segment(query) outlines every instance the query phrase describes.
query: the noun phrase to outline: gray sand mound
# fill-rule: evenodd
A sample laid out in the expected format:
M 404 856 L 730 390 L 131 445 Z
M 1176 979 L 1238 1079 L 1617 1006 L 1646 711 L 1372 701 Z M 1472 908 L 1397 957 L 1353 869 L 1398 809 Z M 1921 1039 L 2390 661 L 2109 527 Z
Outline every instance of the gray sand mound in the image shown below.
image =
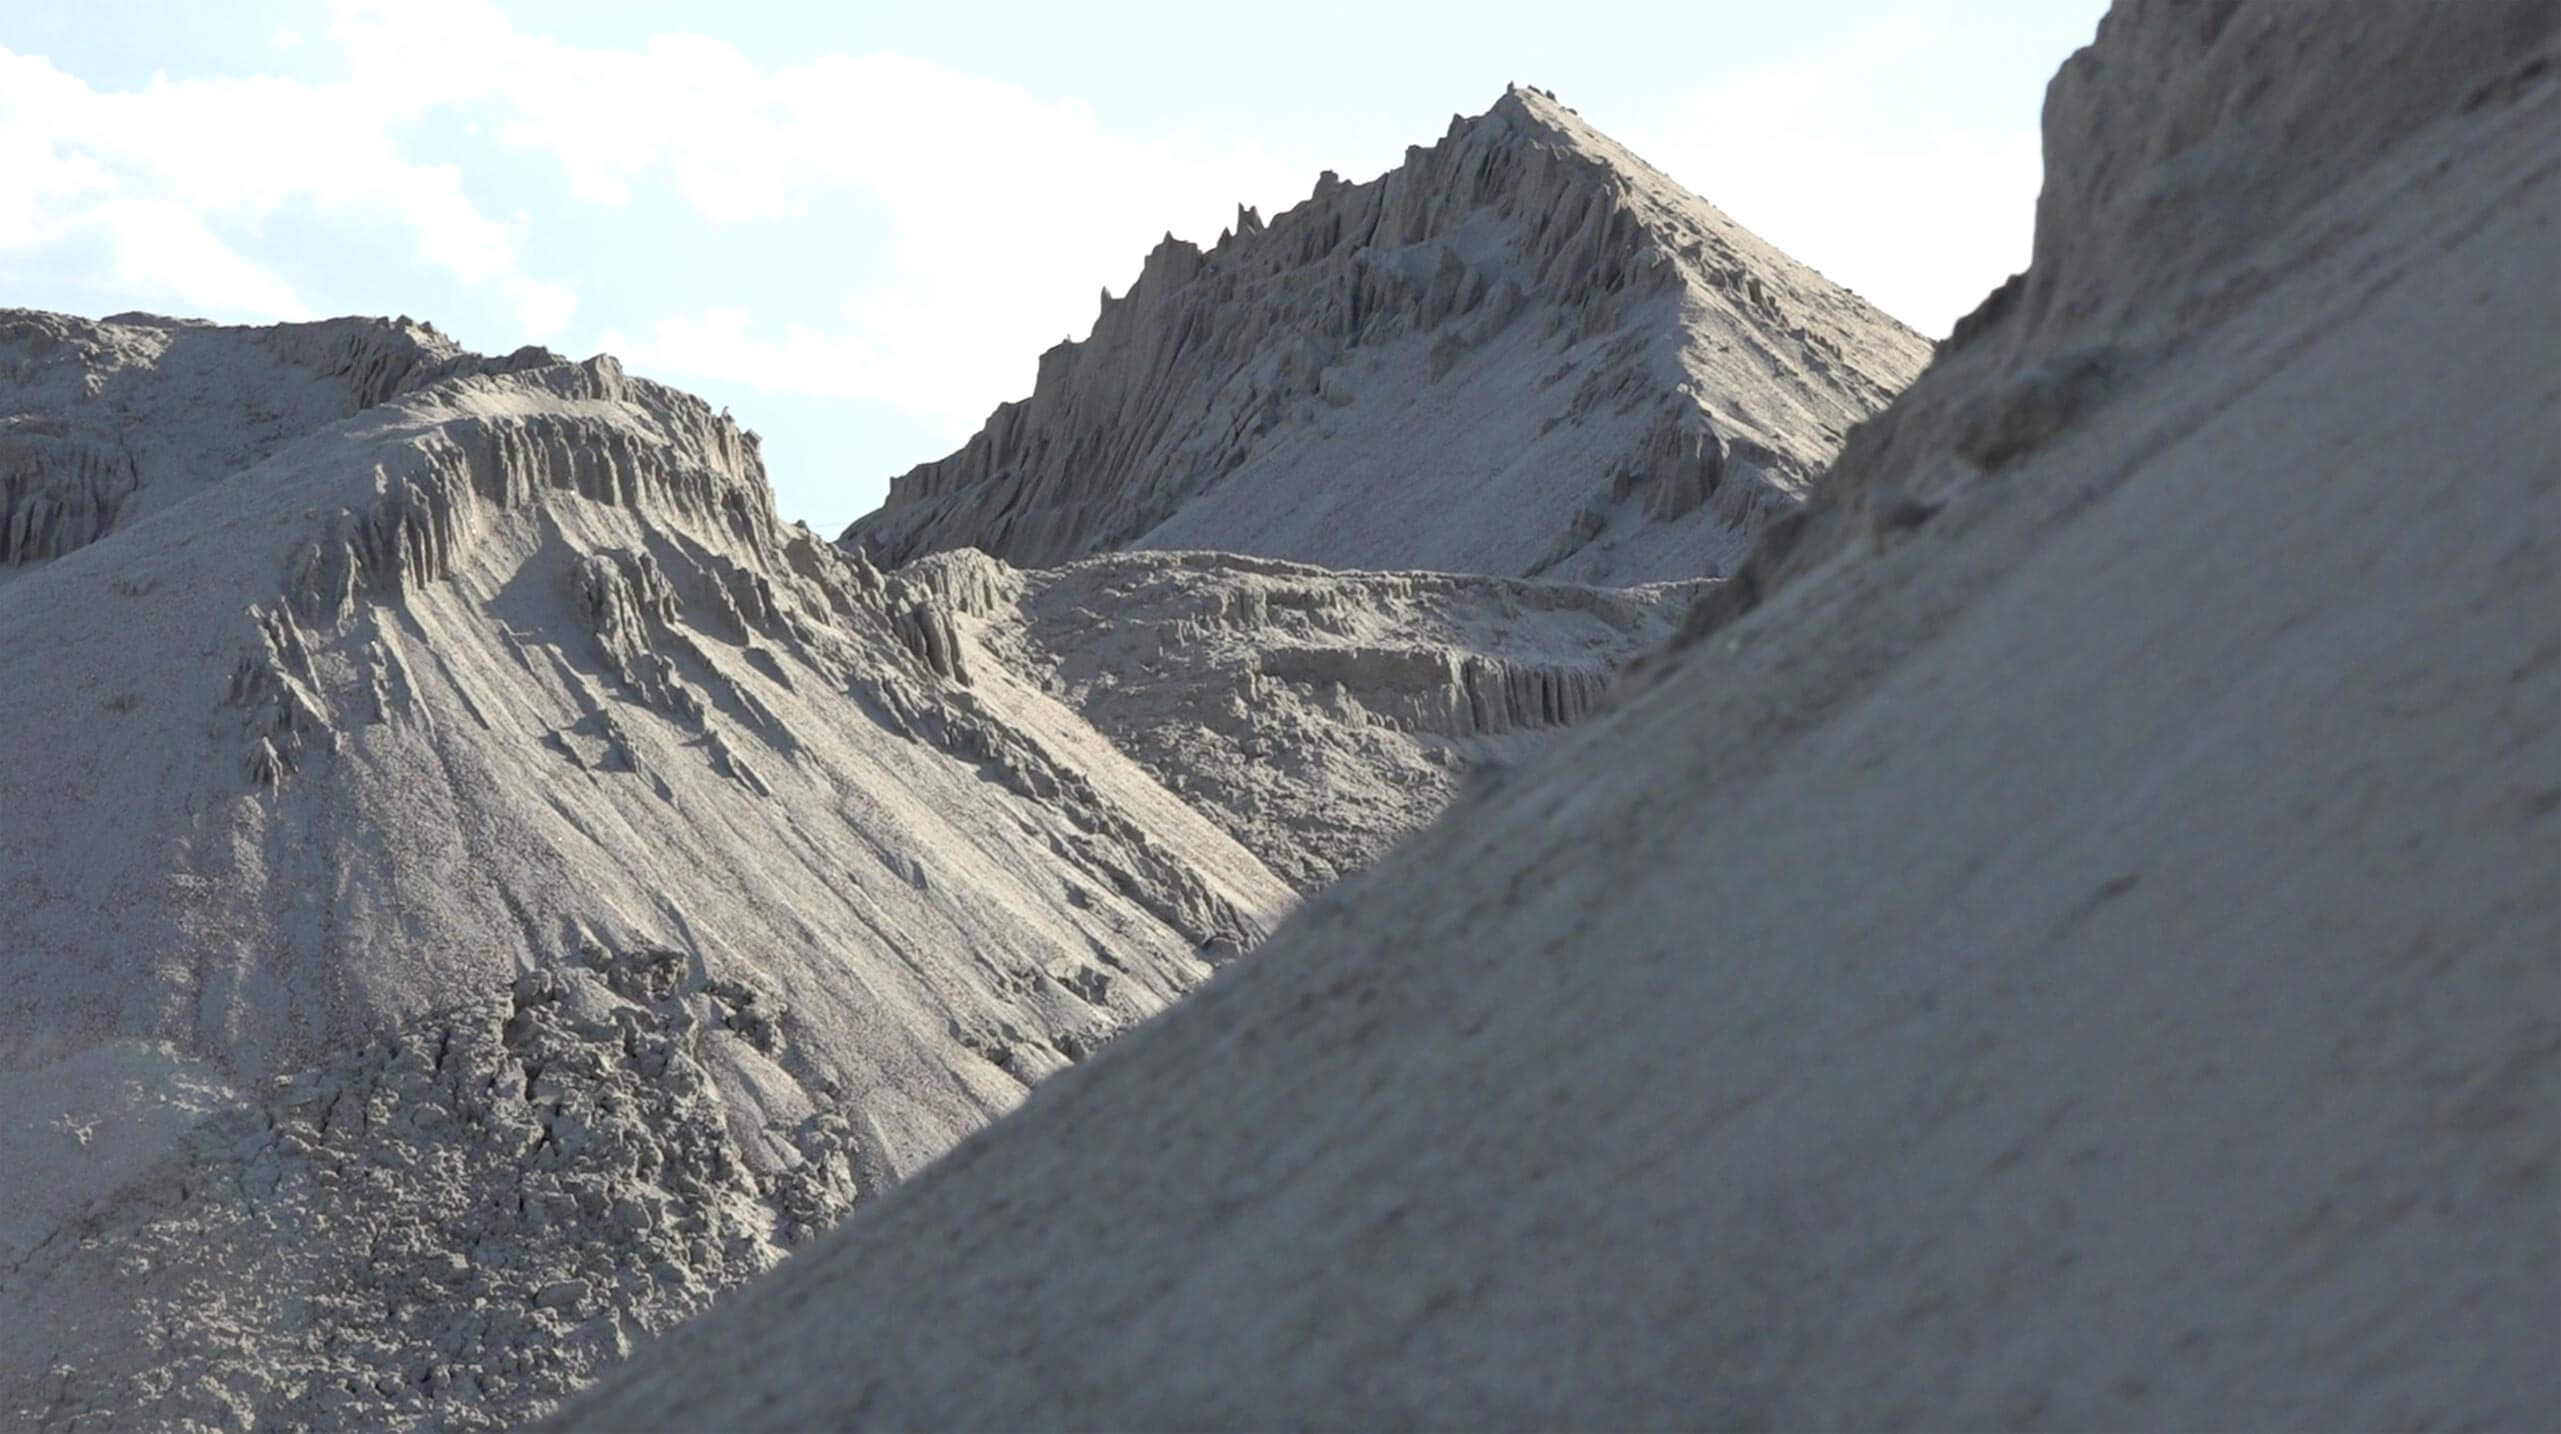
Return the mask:
M 567 1427 L 2537 1427 L 2561 1404 L 2561 882 L 2561 466 L 2561 283 L 2561 95 L 2554 4 L 2128 0 L 2053 85 L 2036 264 L 1849 453 L 1830 491 L 1702 614 L 1641 696 L 1473 795 L 1379 866 L 1311 900 L 1270 945 L 572 1405 Z
M 1928 342 L 1760 240 L 1538 91 L 1519 88 L 1375 181 L 1354 185 L 1325 174 L 1309 199 L 1264 222 L 1250 210 L 1207 252 L 1167 236 L 1126 296 L 1106 297 L 1090 337 L 1044 354 L 1033 394 L 1002 407 L 960 451 L 896 479 L 884 508 L 849 527 L 843 540 L 889 562 L 969 545 L 1019 564 L 1046 565 L 1115 548 L 1223 549 L 1339 567 L 1465 571 L 1625 584 L 1716 574 L 1732 564 L 1767 517 L 1790 509 L 1851 425 L 1873 413 L 1927 361 Z
M 1673 635 L 1696 585 L 1609 591 L 1546 581 L 1324 570 L 1232 555 L 1144 553 L 1030 574 L 963 552 L 890 573 L 775 521 L 752 438 L 686 394 L 539 350 L 487 361 L 406 320 L 233 329 L 130 315 L 104 321 L 0 314 L 0 731 L 15 759 L 0 767 L 0 975 L 0 1423 L 44 1427 L 502 1424 L 533 1413 L 892 1183 L 1255 945 L 1297 899 L 1430 821 L 1474 770 L 1516 762 L 1592 711 L 1615 668 Z

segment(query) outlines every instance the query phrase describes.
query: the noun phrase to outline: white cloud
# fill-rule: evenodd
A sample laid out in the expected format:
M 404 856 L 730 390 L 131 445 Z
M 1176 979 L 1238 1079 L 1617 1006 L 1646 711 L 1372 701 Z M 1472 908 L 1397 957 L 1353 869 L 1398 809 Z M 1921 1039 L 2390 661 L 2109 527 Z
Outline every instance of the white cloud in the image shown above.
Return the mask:
M 331 219 L 369 223 L 388 220 L 411 235 L 421 261 L 512 300 L 536 336 L 558 331 L 574 301 L 565 289 L 522 273 L 520 226 L 490 220 L 471 202 L 453 165 L 414 163 L 405 157 L 386 129 L 405 109 L 347 84 L 310 85 L 270 78 L 172 81 L 161 75 L 137 90 L 102 91 L 38 58 L 0 49 L 0 239 L 0 253 L 30 251 L 78 239 L 88 263 L 69 278 L 220 316 L 282 318 L 305 312 L 291 286 L 221 237 L 224 230 L 252 232 L 290 204 L 306 204 Z
M 779 339 L 758 336 L 753 319 L 741 309 L 714 306 L 697 314 L 659 319 L 645 337 L 635 338 L 611 327 L 602 334 L 599 345 L 637 371 L 716 379 L 784 393 L 839 397 L 874 397 L 895 384 L 892 368 L 871 344 L 859 337 L 823 333 L 798 323 L 786 325 Z
M 1096 289 L 1125 286 L 1139 258 L 1169 225 L 1204 240 L 1231 216 L 1237 197 L 1284 193 L 1307 176 L 1283 176 L 1261 151 L 1190 152 L 1109 134 L 1088 108 L 897 55 L 825 55 L 766 69 L 714 38 L 663 34 L 629 49 L 581 49 L 521 31 L 485 0 L 420 5 L 344 0 L 326 36 L 344 58 L 344 77 L 314 85 L 272 78 L 157 79 L 136 90 L 104 93 L 38 59 L 0 52 L 0 254 L 88 235 L 88 282 L 222 316 L 287 317 L 306 307 L 287 282 L 249 257 L 258 227 L 293 205 L 329 220 L 398 227 L 423 262 L 506 300 L 529 338 L 551 339 L 566 329 L 578 300 L 567 288 L 523 271 L 526 219 L 498 220 L 474 205 L 460 172 L 429 149 L 436 133 L 467 127 L 560 167 L 570 198 L 588 205 L 627 206 L 640 186 L 664 185 L 705 223 L 712 263 L 759 264 L 754 226 L 845 199 L 888 220 L 866 264 L 811 273 L 803 315 L 781 323 L 681 297 L 624 343 L 635 363 L 792 391 L 868 398 L 943 417 L 977 418 L 1024 386 L 1033 353 L 1091 323 Z
M 81 203 L 95 196 L 113 193 L 114 181 L 98 164 L 81 156 L 59 154 L 42 134 L 10 121 L 5 100 L 0 100 L 0 252 L 32 247 L 45 241 L 58 226 L 53 216 L 56 206 Z M 5 95 L 16 78 L 5 61 L 0 61 L 0 95 Z
M 1715 151 L 1671 171 L 1767 240 L 1924 332 L 1938 337 L 2029 257 L 2032 212 L 2042 172 L 2037 136 L 2026 130 L 1998 142 L 1947 132 L 1915 134 L 1889 146 L 1817 133 L 1780 131 L 1766 144 Z
M 829 205 L 887 216 L 862 265 L 813 266 L 800 310 L 788 319 L 716 308 L 717 286 L 669 285 L 669 312 L 624 324 L 634 362 L 792 391 L 870 398 L 934 416 L 976 418 L 1026 386 L 1033 354 L 1091 323 L 1100 286 L 1125 287 L 1141 256 L 1168 227 L 1205 241 L 1232 216 L 1237 199 L 1297 193 L 1310 176 L 1282 172 L 1263 151 L 1136 141 L 1107 131 L 1089 108 L 898 55 L 824 55 L 764 68 L 715 38 L 660 34 L 631 49 L 581 49 L 521 31 L 487 0 L 421 5 L 341 0 L 323 41 L 343 57 L 344 73 L 322 84 L 269 78 L 157 79 L 133 91 L 100 91 L 36 58 L 0 53 L 0 253 L 90 235 L 87 281 L 216 315 L 285 317 L 305 308 L 289 283 L 257 262 L 259 228 L 288 209 L 406 233 L 418 260 L 508 302 L 529 338 L 551 339 L 567 328 L 578 301 L 564 285 L 524 270 L 527 221 L 484 214 L 433 146 L 436 134 L 471 130 L 559 168 L 574 203 L 615 208 L 649 185 L 679 197 L 705 226 L 690 243 L 709 266 L 762 264 L 772 225 Z M 803 233 L 790 241 L 802 257 L 826 250 Z M 579 216 L 552 211 L 543 220 L 574 232 Z
M 530 342 L 545 342 L 557 337 L 566 329 L 578 303 L 578 296 L 565 286 L 515 276 L 506 282 L 505 290 L 517 306 L 526 340 Z
M 1765 67 L 1694 97 L 1676 131 L 1648 143 L 1649 158 L 1762 237 L 1927 334 L 1941 336 L 1995 286 L 2027 263 L 2042 166 L 2039 134 L 2031 123 L 1998 135 L 1890 124 L 1895 87 L 1909 84 L 1912 37 L 1889 25 L 1856 46 L 1828 50 L 1820 67 Z
M 1024 387 L 1034 353 L 1091 323 L 1098 288 L 1125 286 L 1140 257 L 1169 226 L 1204 241 L 1232 217 L 1238 198 L 1297 192 L 1313 175 L 1283 174 L 1267 154 L 1248 146 L 1210 154 L 1110 134 L 1087 108 L 899 55 L 825 55 L 766 69 L 715 38 L 662 34 L 631 50 L 581 50 L 518 31 L 492 6 L 467 2 L 426 8 L 363 0 L 341 7 L 335 32 L 360 86 L 422 104 L 464 104 L 506 144 L 556 161 L 577 200 L 619 208 L 644 185 L 665 185 L 735 249 L 732 263 L 760 263 L 748 223 L 791 219 L 834 197 L 886 215 L 885 261 L 811 272 L 804 319 L 760 323 L 731 307 L 658 317 L 639 338 L 607 336 L 634 364 L 774 388 L 881 400 L 923 413 L 976 419 Z
M 169 199 L 116 198 L 89 208 L 74 225 L 74 231 L 96 238 L 114 284 L 125 292 L 165 296 L 192 313 L 253 315 L 285 320 L 310 317 L 305 305 L 287 284 L 231 249 L 206 228 L 198 212 Z

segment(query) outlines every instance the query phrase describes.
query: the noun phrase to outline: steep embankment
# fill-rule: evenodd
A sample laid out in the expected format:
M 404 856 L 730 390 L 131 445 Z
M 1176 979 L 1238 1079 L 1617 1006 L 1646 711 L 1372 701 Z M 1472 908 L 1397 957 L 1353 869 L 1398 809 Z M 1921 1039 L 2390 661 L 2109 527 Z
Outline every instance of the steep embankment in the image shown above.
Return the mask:
M 1588 711 L 1614 666 L 1668 635 L 1691 591 L 1322 570 L 1218 554 L 1134 554 L 1037 574 L 954 553 L 889 574 L 774 520 L 752 440 L 690 396 L 538 350 L 491 362 L 409 322 L 346 320 L 263 329 L 13 312 L 0 322 L 7 562 L 0 564 L 0 736 L 21 758 L 0 771 L 0 896 L 12 918 L 0 955 L 0 1420 L 46 1427 L 146 1422 L 500 1425 L 531 1413 L 874 1194 L 1253 945 L 1295 899 L 1427 822 L 1475 765 L 1515 760 Z
M 578 1427 L 1438 1425 L 1561 1427 L 2530 1427 L 2561 1399 L 2548 1337 L 2561 1278 L 2561 972 L 2548 957 L 2560 925 L 2561 491 L 2554 468 L 2561 115 L 2551 3 L 2127 3 L 2053 86 L 2036 267 L 1968 337 L 1969 373 L 1897 405 L 1757 611 L 1725 610 L 1635 698 L 1358 878 L 1311 902 L 1261 957 L 1104 1054 L 576 1407 Z
M 422 331 L 361 321 L 278 331 L 14 317 L 12 431 L 43 439 L 10 453 L 20 565 L 0 588 L 0 904 L 10 912 L 0 1049 L 0 1421 L 509 1421 L 918 1165 L 1262 936 L 1296 893 L 1068 710 L 993 663 L 963 669 L 936 599 L 775 520 L 751 440 L 695 399 L 590 363 L 527 354 L 511 373 L 450 352 L 415 363 Z
M 2049 88 L 2045 120 L 2045 185 L 2039 198 L 2033 265 L 1988 296 L 1883 420 L 1857 428 L 1806 507 L 1770 526 L 1735 575 L 1693 615 L 1693 638 L 1748 610 L 1776 586 L 1893 536 L 1984 481 L 1997 479 L 2048 441 L 2257 302 L 2295 269 L 2358 240 L 2374 219 L 2333 196 L 2356 180 L 2369 192 L 2392 181 L 2362 173 L 2376 153 L 2447 116 L 2497 108 L 2541 76 L 2530 68 L 2556 22 L 2549 2 L 2436 0 L 2322 25 L 2269 4 L 2123 4 L 2111 15 L 2112 43 L 2083 50 L 2063 66 Z M 2268 241 L 2293 226 L 2292 248 Z
M 1354 186 L 1326 174 L 1311 198 L 1264 223 L 1250 211 L 1208 251 L 1167 237 L 1126 296 L 1106 299 L 1090 337 L 1044 354 L 1032 395 L 1003 406 L 961 451 L 895 479 L 884 509 L 852 525 L 842 540 L 889 562 L 968 545 L 1026 566 L 1127 547 L 1234 550 L 1337 567 L 1464 571 L 1620 583 L 1711 575 L 1732 562 L 1765 516 L 1789 508 L 1850 426 L 1879 407 L 1927 361 L 1929 343 L 1761 241 L 1537 91 L 1517 89 L 1378 180 Z

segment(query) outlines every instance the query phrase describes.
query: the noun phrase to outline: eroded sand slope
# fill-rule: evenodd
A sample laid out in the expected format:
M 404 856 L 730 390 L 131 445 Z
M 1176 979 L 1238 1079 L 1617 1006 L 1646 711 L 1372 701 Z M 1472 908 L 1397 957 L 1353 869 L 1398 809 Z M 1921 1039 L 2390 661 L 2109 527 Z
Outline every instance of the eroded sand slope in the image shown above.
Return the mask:
M 1126 547 L 1229 550 L 1338 567 L 1459 571 L 1625 584 L 1716 575 L 1738 558 L 1763 520 L 1792 508 L 1848 430 L 1907 384 L 1929 356 L 1929 342 L 1748 232 L 1536 89 L 1515 88 L 1379 179 L 1356 186 L 1326 173 L 1311 198 L 1264 222 L 1249 210 L 1207 251 L 1167 236 L 1126 296 L 1106 298 L 1090 337 L 1048 351 L 1031 395 L 1001 407 L 962 450 L 896 478 L 883 508 L 850 526 L 842 540 L 888 562 L 968 546 L 1029 567 Z
M 1651 1427 L 2531 1427 L 2561 1400 L 2550 1344 L 2561 1280 L 2561 724 L 2561 362 L 2561 108 L 2550 3 L 2126 3 L 2053 86 L 2036 268 L 1844 462 L 1840 493 L 1622 709 L 1467 801 L 1380 866 L 1309 902 L 1272 944 L 572 1407 L 573 1427 Z
M 845 1214 L 1255 944 L 1297 898 L 1427 822 L 1476 766 L 1515 760 L 1591 710 L 1614 667 L 1673 633 L 1692 591 L 1323 570 L 1212 554 L 1140 554 L 1035 574 L 955 553 L 891 574 L 775 520 L 753 440 L 690 395 L 536 349 L 489 361 L 403 319 L 238 329 L 129 315 L 106 321 L 0 314 L 0 739 L 0 903 L 0 1422 L 45 1427 L 505 1424 L 529 1415 Z

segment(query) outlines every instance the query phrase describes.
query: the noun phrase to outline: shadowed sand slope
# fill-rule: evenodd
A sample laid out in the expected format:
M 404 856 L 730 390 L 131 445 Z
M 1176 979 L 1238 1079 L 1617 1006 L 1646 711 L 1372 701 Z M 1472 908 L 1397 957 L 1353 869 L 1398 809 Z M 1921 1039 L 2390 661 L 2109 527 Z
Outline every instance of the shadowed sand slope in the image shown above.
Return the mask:
M 1869 1426 L 2530 1427 L 2561 1401 L 2550 1336 L 2561 1313 L 2561 620 L 2561 283 L 2561 115 L 2550 4 L 2122 4 L 2053 90 L 2036 271 L 1968 337 L 1975 377 L 1896 406 L 1874 452 L 1949 456 L 1927 503 L 1868 508 L 1746 611 L 1707 624 L 1626 707 L 1478 793 L 1379 867 L 1309 902 L 1271 944 L 570 1408 L 573 1427 Z M 2180 236 L 2171 277 L 2142 233 Z

